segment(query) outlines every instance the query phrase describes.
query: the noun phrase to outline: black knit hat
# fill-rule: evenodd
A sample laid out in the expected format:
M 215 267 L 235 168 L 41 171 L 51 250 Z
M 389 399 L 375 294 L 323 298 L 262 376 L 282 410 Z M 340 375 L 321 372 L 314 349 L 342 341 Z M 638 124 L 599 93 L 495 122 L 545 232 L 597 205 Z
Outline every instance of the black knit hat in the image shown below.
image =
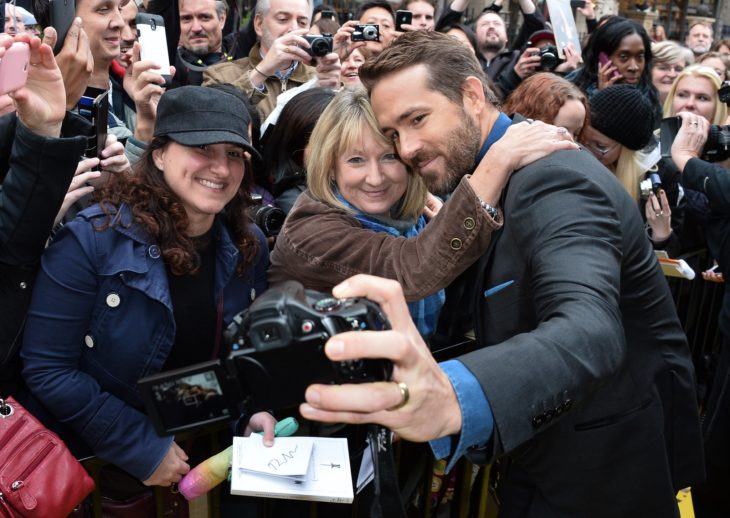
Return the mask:
M 613 86 L 597 91 L 589 101 L 591 114 L 591 126 L 608 137 L 633 150 L 643 149 L 651 140 L 654 126 L 654 117 L 653 110 L 650 100 L 637 88 L 630 85 L 622 84 Z

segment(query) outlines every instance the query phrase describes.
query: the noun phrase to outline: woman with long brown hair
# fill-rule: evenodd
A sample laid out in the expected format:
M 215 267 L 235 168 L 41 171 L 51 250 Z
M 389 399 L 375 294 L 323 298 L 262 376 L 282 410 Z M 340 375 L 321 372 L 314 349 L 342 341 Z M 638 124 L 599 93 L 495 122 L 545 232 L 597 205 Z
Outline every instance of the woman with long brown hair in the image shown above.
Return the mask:
M 171 436 L 159 437 L 143 409 L 134 386 L 142 376 L 218 358 L 223 354 L 222 329 L 266 287 L 267 247 L 263 236 L 244 213 L 250 201 L 246 190 L 251 178 L 246 173 L 247 154 L 255 152 L 249 141 L 249 119 L 244 104 L 233 93 L 188 85 L 165 93 L 159 102 L 154 138 L 132 175 L 119 175 L 100 194 L 101 200 L 63 228 L 44 255 L 27 322 L 22 353 L 25 380 L 36 399 L 34 411 L 52 415 L 46 422 L 59 430 L 78 455 L 93 454 L 109 462 L 112 469 L 101 479 L 102 491 L 114 500 L 147 498 L 147 486 L 175 484 L 189 469 L 188 456 Z M 249 426 L 266 430 L 267 440 L 273 440 L 273 416 L 256 413 Z

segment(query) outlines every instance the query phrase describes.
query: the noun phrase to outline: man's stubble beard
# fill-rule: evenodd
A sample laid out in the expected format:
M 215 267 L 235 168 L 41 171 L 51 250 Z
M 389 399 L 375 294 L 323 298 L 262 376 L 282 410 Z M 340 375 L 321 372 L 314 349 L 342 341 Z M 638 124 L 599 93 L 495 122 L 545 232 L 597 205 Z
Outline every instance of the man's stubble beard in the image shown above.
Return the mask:
M 479 128 L 472 117 L 462 112 L 463 124 L 459 125 L 445 137 L 446 145 L 445 149 L 449 151 L 449 155 L 443 157 L 445 162 L 445 170 L 442 175 L 436 172 L 423 174 L 420 170 L 416 170 L 422 177 L 430 192 L 437 195 L 444 195 L 452 192 L 456 187 L 463 176 L 472 172 L 475 167 L 475 159 L 479 150 L 481 137 Z

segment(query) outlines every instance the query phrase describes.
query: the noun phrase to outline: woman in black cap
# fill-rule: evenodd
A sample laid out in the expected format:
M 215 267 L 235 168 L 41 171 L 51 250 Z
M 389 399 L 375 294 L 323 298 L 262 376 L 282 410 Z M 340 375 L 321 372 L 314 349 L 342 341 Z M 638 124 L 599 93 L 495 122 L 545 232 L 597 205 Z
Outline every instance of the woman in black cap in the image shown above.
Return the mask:
M 666 250 L 673 256 L 678 252 L 679 243 L 672 227 L 681 223 L 679 205 L 679 175 L 667 175 L 656 167 L 661 157 L 653 133 L 652 105 L 638 89 L 629 85 L 615 85 L 599 91 L 590 99 L 590 123 L 583 131 L 581 142 L 599 161 L 615 174 L 630 195 L 637 200 L 647 223 L 647 231 L 655 249 Z
M 100 194 L 101 202 L 86 210 L 59 232 L 44 256 L 27 321 L 22 352 L 25 379 L 36 400 L 32 412 L 53 417 L 46 422 L 58 430 L 79 456 L 92 454 L 112 464 L 100 480 L 102 492 L 113 499 L 131 503 L 130 516 L 146 516 L 141 510 L 150 496 L 148 485 L 171 486 L 189 470 L 188 456 L 171 436 L 158 436 L 136 393 L 136 382 L 144 376 L 213 359 L 223 354 L 222 329 L 265 288 L 269 252 L 262 233 L 246 216 L 250 175 L 246 174 L 248 153 L 256 153 L 248 140 L 249 117 L 239 98 L 223 91 L 187 85 L 164 93 L 159 103 L 154 138 L 132 175 L 118 175 Z M 266 440 L 273 440 L 274 417 L 261 412 L 252 418 L 250 426 L 266 432 Z M 207 390 L 210 380 L 193 380 Z

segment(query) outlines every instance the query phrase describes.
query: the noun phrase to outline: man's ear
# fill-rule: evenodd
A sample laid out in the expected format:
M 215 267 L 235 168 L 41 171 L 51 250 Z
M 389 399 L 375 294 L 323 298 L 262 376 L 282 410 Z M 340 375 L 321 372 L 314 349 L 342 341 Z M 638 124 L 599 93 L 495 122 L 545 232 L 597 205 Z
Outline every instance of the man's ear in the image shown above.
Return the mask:
M 226 21 L 226 13 L 224 13 L 220 16 L 219 21 L 219 23 L 222 30 L 224 26 Z
M 262 34 L 262 22 L 263 24 L 262 16 L 258 14 L 255 14 L 254 21 L 254 29 L 260 41 Z
M 464 81 L 462 85 L 462 95 L 465 108 L 470 107 L 475 115 L 480 113 L 483 111 L 486 104 L 486 100 L 483 85 L 480 79 L 474 76 L 468 76 Z

